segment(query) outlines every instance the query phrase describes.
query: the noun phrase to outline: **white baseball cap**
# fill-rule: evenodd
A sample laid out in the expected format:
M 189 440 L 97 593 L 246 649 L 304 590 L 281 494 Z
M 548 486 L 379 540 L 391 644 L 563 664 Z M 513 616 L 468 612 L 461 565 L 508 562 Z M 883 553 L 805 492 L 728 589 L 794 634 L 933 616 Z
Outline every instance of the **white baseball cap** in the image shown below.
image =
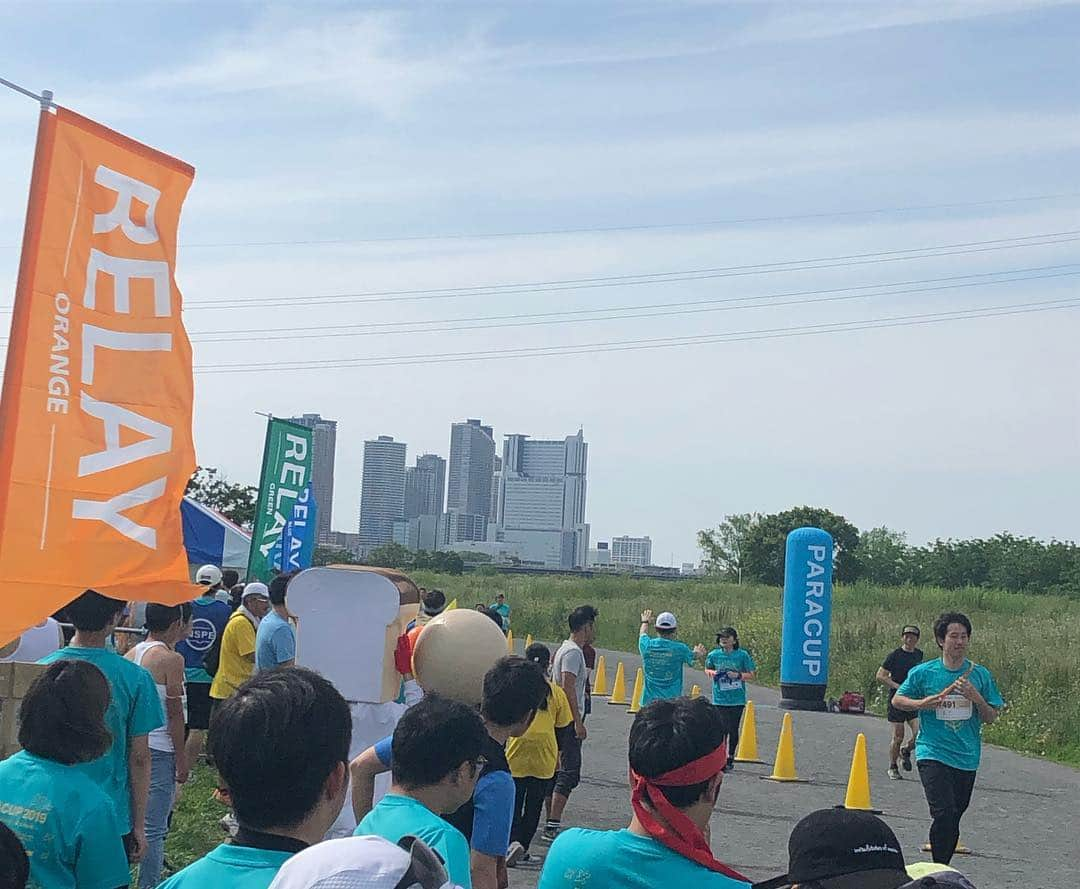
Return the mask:
M 222 572 L 216 565 L 208 564 L 199 568 L 195 577 L 196 583 L 208 586 L 213 586 L 221 582 L 222 578 Z
M 268 889 L 461 889 L 450 881 L 440 858 L 424 843 L 414 837 L 403 837 L 399 846 L 378 836 L 355 836 L 320 842 L 298 853 L 283 864 Z
M 677 621 L 675 615 L 670 612 L 662 612 L 655 618 L 655 628 L 660 629 L 669 630 L 677 628 Z
M 253 582 L 245 585 L 242 593 L 241 600 L 245 599 L 250 596 L 254 595 L 269 599 L 269 591 L 267 585 L 261 582 Z

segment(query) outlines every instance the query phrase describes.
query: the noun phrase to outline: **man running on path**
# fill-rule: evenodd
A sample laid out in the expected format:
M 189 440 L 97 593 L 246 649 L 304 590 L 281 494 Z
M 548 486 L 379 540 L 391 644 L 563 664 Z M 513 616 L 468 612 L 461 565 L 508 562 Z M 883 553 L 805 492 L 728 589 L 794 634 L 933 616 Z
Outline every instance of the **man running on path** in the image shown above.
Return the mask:
M 942 652 L 941 658 L 921 664 L 912 670 L 896 692 L 893 703 L 898 709 L 922 712 L 922 724 L 916 743 L 919 772 L 932 818 L 930 840 L 933 861 L 948 865 L 955 852 L 960 833 L 960 821 L 970 802 L 981 754 L 981 727 L 995 721 L 1004 704 L 990 671 L 966 658 L 972 630 L 970 619 L 962 613 L 946 612 L 934 622 L 934 636 Z
M 677 640 L 677 620 L 671 612 L 663 612 L 656 618 L 655 625 L 659 637 L 653 639 L 649 635 L 649 626 L 652 621 L 652 611 L 647 609 L 641 613 L 641 624 L 639 636 L 639 652 L 642 658 L 645 682 L 641 704 L 642 708 L 654 700 L 668 699 L 683 696 L 683 665 L 693 666 L 696 659 L 705 659 L 706 649 L 700 643 L 692 650 L 683 642 Z
M 896 691 L 904 681 L 912 668 L 922 662 L 924 656 L 922 651 L 916 647 L 920 636 L 919 627 L 910 624 L 901 630 L 902 645 L 889 654 L 877 672 L 876 679 L 889 688 L 888 696 L 887 721 L 893 726 L 893 738 L 890 749 L 890 764 L 888 775 L 890 779 L 898 780 L 902 778 L 898 766 L 898 758 L 902 758 L 904 770 L 910 772 L 912 768 L 911 753 L 914 749 L 919 727 L 918 713 L 895 708 L 892 701 Z M 911 726 L 911 740 L 904 745 L 905 723 Z

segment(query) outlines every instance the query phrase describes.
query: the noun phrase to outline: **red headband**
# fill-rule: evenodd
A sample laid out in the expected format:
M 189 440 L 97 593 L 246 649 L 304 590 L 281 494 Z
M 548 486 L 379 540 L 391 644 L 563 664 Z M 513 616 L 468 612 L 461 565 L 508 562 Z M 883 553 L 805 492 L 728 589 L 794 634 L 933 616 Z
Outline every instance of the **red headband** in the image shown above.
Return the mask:
M 644 777 L 631 770 L 632 786 L 632 807 L 638 821 L 650 836 L 677 853 L 698 863 L 710 870 L 744 882 L 751 882 L 746 877 L 716 859 L 700 829 L 665 797 L 661 788 L 691 786 L 711 779 L 722 771 L 728 760 L 726 741 L 713 752 L 660 776 Z M 653 810 L 665 820 L 666 826 L 654 817 Z M 648 807 L 642 800 L 648 798 Z

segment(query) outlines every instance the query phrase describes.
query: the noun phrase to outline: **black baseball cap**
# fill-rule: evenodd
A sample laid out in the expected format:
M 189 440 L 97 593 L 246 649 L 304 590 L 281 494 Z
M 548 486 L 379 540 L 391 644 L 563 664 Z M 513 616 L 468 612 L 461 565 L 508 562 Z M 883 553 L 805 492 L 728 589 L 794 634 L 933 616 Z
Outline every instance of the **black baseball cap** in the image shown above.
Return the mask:
M 789 866 L 787 874 L 754 885 L 753 889 L 778 889 L 800 883 L 816 882 L 824 889 L 896 889 L 910 882 L 900 845 L 893 831 L 880 818 L 863 811 L 835 808 L 815 811 L 802 819 L 793 829 L 788 842 Z
M 916 636 L 920 636 L 921 634 L 918 626 L 912 625 L 905 625 L 902 630 L 902 635 L 907 635 L 905 634 L 912 633 L 916 635 Z

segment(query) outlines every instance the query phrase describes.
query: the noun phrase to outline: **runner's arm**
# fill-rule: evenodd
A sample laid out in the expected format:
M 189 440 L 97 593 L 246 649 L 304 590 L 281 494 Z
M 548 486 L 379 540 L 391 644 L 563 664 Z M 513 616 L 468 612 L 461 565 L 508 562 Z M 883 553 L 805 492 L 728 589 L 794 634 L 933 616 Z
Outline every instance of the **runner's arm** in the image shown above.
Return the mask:
M 582 716 L 579 709 L 576 690 L 576 673 L 563 670 L 560 679 L 560 685 L 566 695 L 576 732 L 579 738 L 584 739 L 586 732 Z
M 166 666 L 166 719 L 169 735 L 172 741 L 174 751 L 176 779 L 178 783 L 185 783 L 188 776 L 188 767 L 185 750 L 185 722 L 183 705 L 184 685 L 184 658 L 173 651 Z
M 639 634 L 639 636 L 643 636 L 647 637 L 649 634 L 649 626 L 652 620 L 652 611 L 649 609 L 645 609 L 641 614 L 641 624 Z
M 147 735 L 129 737 L 128 766 L 130 791 L 130 810 L 132 825 L 131 832 L 136 843 L 131 857 L 137 862 L 146 851 L 145 818 L 150 782 L 151 759 Z
M 352 783 L 352 801 L 353 811 L 358 823 L 373 809 L 374 784 L 377 776 L 389 770 L 391 765 L 382 760 L 376 745 L 368 748 L 350 762 L 350 775 Z
M 899 684 L 894 681 L 889 671 L 883 666 L 878 668 L 876 675 L 876 680 L 881 683 L 894 690 L 900 688 Z
M 470 853 L 470 866 L 473 889 L 498 889 L 498 866 L 500 859 L 474 850 Z

